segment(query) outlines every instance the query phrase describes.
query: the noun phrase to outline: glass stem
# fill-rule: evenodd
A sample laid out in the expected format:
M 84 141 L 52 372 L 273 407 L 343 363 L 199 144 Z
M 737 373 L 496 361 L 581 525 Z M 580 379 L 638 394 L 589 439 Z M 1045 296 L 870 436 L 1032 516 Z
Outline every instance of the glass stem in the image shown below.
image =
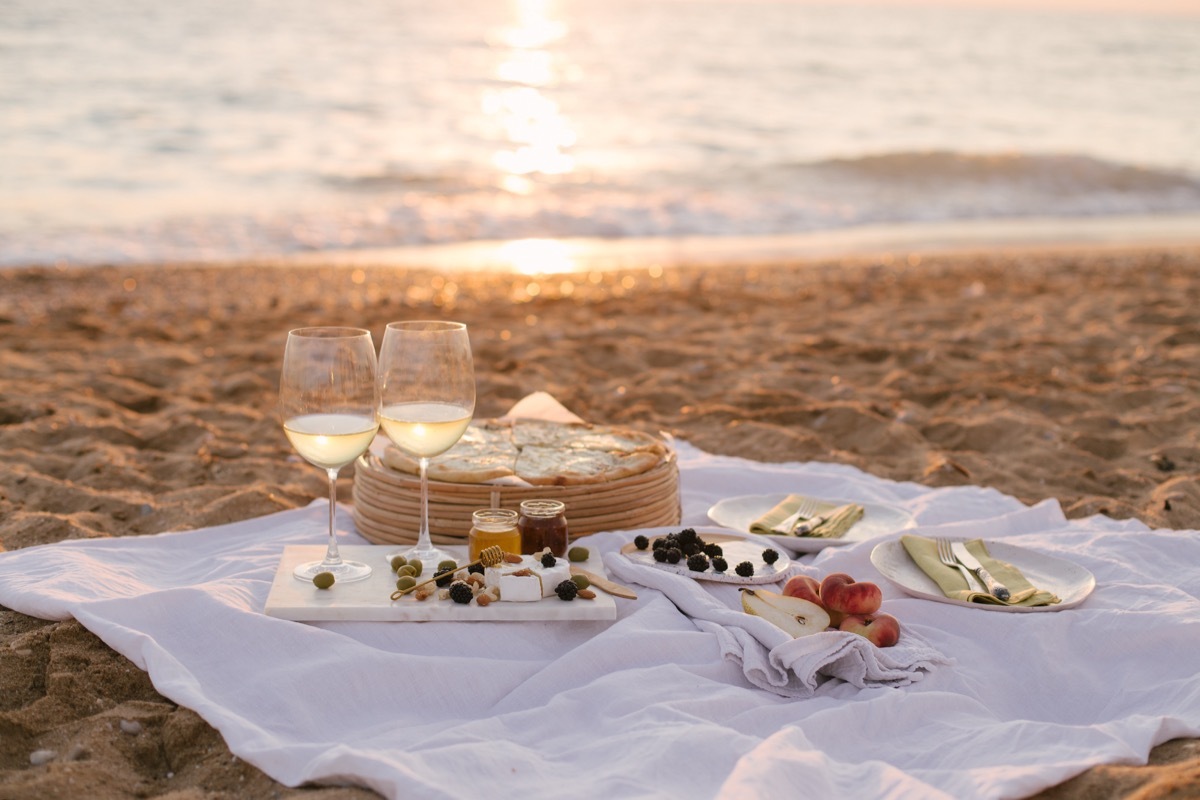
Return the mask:
M 339 552 L 336 539 L 335 517 L 337 508 L 336 495 L 336 484 L 338 473 L 338 469 L 327 469 L 330 493 L 329 502 L 329 536 L 326 554 L 324 560 L 324 566 L 336 566 L 342 563 Z
M 428 487 L 427 474 L 428 458 L 422 456 L 419 460 L 420 494 L 420 523 L 416 550 L 424 552 L 432 549 L 428 518 Z

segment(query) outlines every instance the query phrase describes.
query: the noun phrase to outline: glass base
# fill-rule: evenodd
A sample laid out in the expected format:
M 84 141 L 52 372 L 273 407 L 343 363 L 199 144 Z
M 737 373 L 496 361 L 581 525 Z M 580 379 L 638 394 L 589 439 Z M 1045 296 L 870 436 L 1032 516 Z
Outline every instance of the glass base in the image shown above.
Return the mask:
M 301 580 L 311 581 L 314 576 L 322 572 L 331 572 L 335 578 L 335 584 L 339 582 L 346 583 L 365 579 L 371 575 L 373 569 L 365 563 L 352 561 L 343 561 L 339 564 L 327 564 L 321 560 L 299 564 L 294 570 L 294 577 Z
M 416 547 L 407 549 L 391 551 L 385 556 L 389 567 L 392 559 L 397 556 L 403 556 L 408 560 L 416 559 L 422 562 L 423 568 L 422 575 L 433 575 L 439 563 L 445 560 L 459 560 L 452 554 L 433 547 L 422 550 Z

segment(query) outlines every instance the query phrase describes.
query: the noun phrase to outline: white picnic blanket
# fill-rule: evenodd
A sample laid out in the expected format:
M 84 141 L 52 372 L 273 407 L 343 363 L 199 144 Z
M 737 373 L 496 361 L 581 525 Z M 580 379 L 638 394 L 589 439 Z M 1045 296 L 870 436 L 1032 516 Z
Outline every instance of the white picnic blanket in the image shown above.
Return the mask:
M 294 623 L 261 614 L 283 545 L 321 543 L 325 504 L 204 530 L 124 539 L 72 541 L 0 554 L 0 604 L 50 620 L 73 617 L 148 673 L 161 694 L 198 712 L 220 731 L 233 752 L 283 783 L 354 782 L 391 798 L 496 796 L 558 799 L 564 795 L 621 797 L 1019 797 L 1058 783 L 1096 763 L 1144 761 L 1151 747 L 1175 736 L 1200 737 L 1200 532 L 1158 531 L 1101 517 L 1067 522 L 1053 501 L 1029 508 L 996 491 L 970 487 L 935 489 L 883 480 L 849 467 L 817 463 L 765 464 L 707 454 L 679 442 L 684 525 L 705 525 L 707 508 L 720 497 L 794 491 L 901 506 L 912 513 L 924 532 L 995 538 L 1075 561 L 1094 572 L 1099 586 L 1079 608 L 1028 614 L 987 612 L 909 597 L 880 579 L 868 557 L 875 541 L 827 548 L 798 566 L 816 572 L 842 571 L 883 584 L 886 607 L 923 648 L 928 664 L 901 663 L 894 682 L 851 653 L 846 681 L 822 675 L 832 653 L 795 653 L 752 677 L 750 667 L 763 668 L 754 643 L 710 617 L 720 609 L 700 605 L 688 616 L 659 589 L 640 588 L 638 601 L 619 600 L 615 623 Z M 776 691 L 779 664 L 795 663 L 809 680 L 791 698 Z M 584 543 L 612 558 L 633 532 L 592 536 Z M 340 526 L 352 530 L 351 516 L 342 509 Z

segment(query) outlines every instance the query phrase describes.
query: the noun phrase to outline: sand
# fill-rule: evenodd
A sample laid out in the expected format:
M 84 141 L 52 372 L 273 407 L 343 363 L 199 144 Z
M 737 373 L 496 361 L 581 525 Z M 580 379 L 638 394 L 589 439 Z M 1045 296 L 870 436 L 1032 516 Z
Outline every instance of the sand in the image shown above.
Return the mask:
M 669 432 L 712 452 L 772 461 L 816 459 L 849 463 L 880 476 L 932 485 L 986 485 L 1030 502 L 1056 497 L 1072 518 L 1101 513 L 1170 528 L 1200 530 L 1200 248 L 1164 246 L 895 256 L 698 269 L 678 265 L 538 278 L 369 267 L 186 267 L 14 270 L 0 274 L 0 546 L 9 550 L 66 539 L 134 535 L 214 525 L 299 506 L 324 495 L 323 476 L 293 455 L 274 416 L 275 388 L 287 329 L 308 324 L 354 324 L 370 328 L 378 341 L 388 320 L 453 317 L 471 326 L 478 376 L 479 416 L 499 415 L 529 391 L 546 390 L 583 418 Z M 367 798 L 376 795 L 360 789 L 287 789 L 232 756 L 217 733 L 192 712 L 159 696 L 146 676 L 75 622 L 45 622 L 0 608 L 0 797 Z M 1100 766 L 1040 796 L 1049 798 L 1184 797 L 1200 795 L 1200 746 L 1179 739 L 1156 748 L 1149 766 Z M 49 765 L 30 764 L 41 749 L 58 754 Z M 352 477 L 346 472 L 338 491 L 348 500 Z

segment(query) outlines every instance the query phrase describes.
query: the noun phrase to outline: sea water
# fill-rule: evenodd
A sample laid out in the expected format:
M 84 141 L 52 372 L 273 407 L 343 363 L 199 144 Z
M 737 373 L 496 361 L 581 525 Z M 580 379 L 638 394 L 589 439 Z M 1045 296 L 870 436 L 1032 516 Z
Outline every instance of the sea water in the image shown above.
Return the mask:
M 1200 11 L 1157 14 L 979 5 L 850 4 L 774 0 L 354 0 L 6 0 L 0 7 L 0 265 L 231 259 L 321 251 L 532 238 L 765 237 L 886 223 L 1175 213 L 1200 211 Z

